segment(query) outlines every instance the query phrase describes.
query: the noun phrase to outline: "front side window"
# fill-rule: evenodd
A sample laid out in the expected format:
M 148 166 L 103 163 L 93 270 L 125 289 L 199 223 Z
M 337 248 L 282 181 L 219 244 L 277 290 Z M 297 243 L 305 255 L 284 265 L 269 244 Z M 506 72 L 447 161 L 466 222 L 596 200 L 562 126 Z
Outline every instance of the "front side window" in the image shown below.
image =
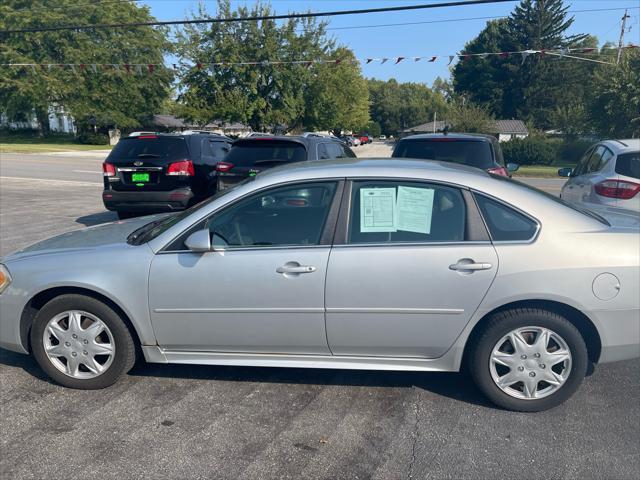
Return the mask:
M 493 241 L 524 241 L 531 240 L 535 235 L 537 231 L 537 223 L 524 215 L 505 205 L 482 195 L 476 195 L 476 200 L 484 218 L 491 235 Z
M 214 247 L 232 248 L 237 247 L 304 246 L 318 245 L 325 225 L 336 189 L 336 182 L 322 182 L 285 186 L 261 192 L 239 202 L 214 215 L 207 223 L 207 227 L 211 233 Z
M 457 188 L 417 182 L 364 181 L 354 183 L 352 191 L 348 239 L 351 244 L 443 242 L 456 242 L 465 240 L 466 208 L 462 194 Z

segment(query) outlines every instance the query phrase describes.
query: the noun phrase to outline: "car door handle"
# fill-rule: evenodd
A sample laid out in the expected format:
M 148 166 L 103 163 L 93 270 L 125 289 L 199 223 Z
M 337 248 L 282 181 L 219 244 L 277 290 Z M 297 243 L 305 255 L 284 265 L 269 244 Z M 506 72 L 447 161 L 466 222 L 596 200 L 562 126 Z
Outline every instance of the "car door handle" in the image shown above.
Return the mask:
M 316 267 L 308 265 L 301 265 L 296 262 L 289 262 L 284 265 L 277 268 L 275 272 L 282 274 L 294 274 L 311 273 L 316 271 Z
M 492 264 L 488 263 L 470 263 L 458 262 L 460 263 L 453 264 L 449 266 L 449 270 L 460 271 L 470 271 L 487 270 L 492 268 Z

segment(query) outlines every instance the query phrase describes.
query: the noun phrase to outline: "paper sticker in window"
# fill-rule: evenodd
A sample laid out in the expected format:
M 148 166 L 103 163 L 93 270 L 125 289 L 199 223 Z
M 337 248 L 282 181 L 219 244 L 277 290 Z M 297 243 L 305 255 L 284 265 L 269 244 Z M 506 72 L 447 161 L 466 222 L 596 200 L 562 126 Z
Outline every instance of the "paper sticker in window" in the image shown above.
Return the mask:
M 417 233 L 430 234 L 431 223 L 433 210 L 434 189 L 399 186 L 397 198 L 397 230 L 406 231 Z
M 360 191 L 360 230 L 363 233 L 380 232 L 396 232 L 396 193 L 395 188 L 362 188 Z

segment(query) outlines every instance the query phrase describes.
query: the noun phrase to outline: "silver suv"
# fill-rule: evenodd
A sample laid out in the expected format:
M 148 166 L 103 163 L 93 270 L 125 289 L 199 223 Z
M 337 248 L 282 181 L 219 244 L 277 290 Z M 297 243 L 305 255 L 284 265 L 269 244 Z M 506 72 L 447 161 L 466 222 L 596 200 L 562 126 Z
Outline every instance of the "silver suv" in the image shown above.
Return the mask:
M 558 170 L 558 176 L 569 177 L 561 192 L 561 198 L 570 202 L 586 206 L 617 207 L 640 212 L 640 139 L 629 139 L 627 140 L 608 140 L 600 142 L 588 149 L 575 168 L 562 168 Z

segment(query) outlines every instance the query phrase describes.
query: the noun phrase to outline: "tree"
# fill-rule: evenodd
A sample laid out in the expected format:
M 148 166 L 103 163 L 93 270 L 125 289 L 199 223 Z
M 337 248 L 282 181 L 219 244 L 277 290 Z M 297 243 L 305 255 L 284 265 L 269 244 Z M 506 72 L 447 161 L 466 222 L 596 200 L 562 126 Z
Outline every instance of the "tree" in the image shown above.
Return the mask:
M 494 115 L 504 118 L 518 118 L 531 122 L 541 129 L 555 128 L 553 117 L 559 115 L 558 109 L 565 112 L 572 109 L 571 105 L 584 103 L 586 89 L 595 64 L 548 55 L 533 55 L 526 57 L 512 54 L 505 58 L 497 55 L 471 57 L 458 63 L 453 70 L 454 85 L 456 93 L 465 95 L 474 102 L 486 104 Z M 567 35 L 567 31 L 573 22 L 561 0 L 522 0 L 508 18 L 489 22 L 479 35 L 465 46 L 464 53 L 511 52 L 529 50 L 553 50 L 566 48 L 595 47 L 598 39 L 584 35 Z
M 443 115 L 447 108 L 444 97 L 440 94 L 433 91 L 424 84 L 414 83 L 399 83 L 394 79 L 384 81 L 372 79 L 368 81 L 371 103 L 370 109 L 372 120 L 379 123 L 384 134 L 389 135 L 394 135 L 403 130 L 426 122 L 432 119 L 434 114 Z
M 637 48 L 625 52 L 618 67 L 603 66 L 595 74 L 593 89 L 589 109 L 591 123 L 601 135 L 620 138 L 640 136 L 640 52 Z
M 281 24 L 271 20 L 187 26 L 178 37 L 178 52 L 184 60 L 181 65 L 180 101 L 188 118 L 201 123 L 217 120 L 237 121 L 248 124 L 255 130 L 264 130 L 276 125 L 287 125 L 289 129 L 302 128 L 307 121 L 315 128 L 334 128 L 367 122 L 366 107 L 368 101 L 358 67 L 352 62 L 353 54 L 344 47 L 336 48 L 335 42 L 326 37 L 326 24 L 310 19 L 291 19 Z M 273 14 L 268 3 L 259 3 L 250 8 L 243 7 L 233 10 L 228 0 L 218 0 L 218 16 L 238 18 Z M 206 64 L 219 63 L 215 67 L 193 68 L 193 64 Z M 225 63 L 250 62 L 259 62 L 253 65 L 225 65 Z M 208 17 L 206 10 L 201 6 L 197 17 Z M 317 60 L 328 61 L 333 59 L 334 64 L 310 63 Z M 316 105 L 320 103 L 325 107 L 322 112 Z M 273 64 L 278 61 L 299 63 Z
M 333 130 L 338 134 L 343 130 L 355 130 L 363 128 L 369 122 L 369 94 L 366 81 L 361 75 L 359 66 L 352 52 L 345 48 L 339 48 L 331 54 L 331 58 L 340 60 L 340 64 L 325 64 L 316 67 L 305 93 L 305 101 L 306 107 L 304 119 L 304 126 L 311 130 Z
M 458 98 L 451 103 L 446 120 L 451 131 L 470 133 L 483 133 L 488 134 L 495 133 L 495 120 L 487 108 Z
M 165 30 L 147 27 L 126 29 L 72 30 L 5 35 L 0 40 L 0 63 L 35 63 L 43 66 L 33 70 L 27 67 L 0 67 L 0 109 L 11 119 L 23 119 L 35 114 L 44 133 L 48 127 L 48 114 L 51 106 L 63 107 L 81 125 L 89 120 L 99 126 L 137 127 L 147 117 L 154 114 L 168 94 L 173 75 L 165 68 L 156 68 L 151 74 L 146 67 L 143 72 L 105 69 L 102 64 L 161 64 L 169 48 Z M 139 7 L 134 3 L 112 3 L 106 2 L 80 6 L 74 0 L 61 0 L 53 5 L 33 1 L 28 9 L 21 0 L 5 0 L 0 7 L 0 29 L 77 24 L 130 22 L 146 22 L 154 20 L 147 7 Z M 85 68 L 56 67 L 48 68 L 46 64 L 84 64 Z M 95 73 L 91 65 L 98 64 Z

